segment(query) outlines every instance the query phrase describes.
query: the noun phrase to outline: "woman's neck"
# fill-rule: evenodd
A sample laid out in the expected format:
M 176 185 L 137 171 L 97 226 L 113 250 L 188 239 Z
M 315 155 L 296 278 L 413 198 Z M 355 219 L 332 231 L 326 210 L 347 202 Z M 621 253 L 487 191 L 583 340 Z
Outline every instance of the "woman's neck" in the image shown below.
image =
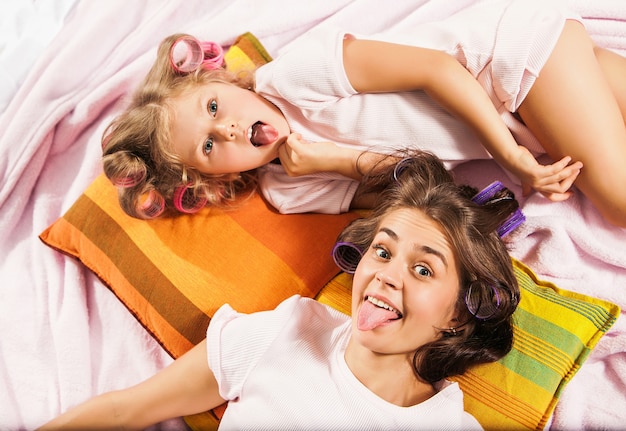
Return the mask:
M 357 346 L 351 340 L 348 344 L 345 354 L 345 360 L 352 373 L 362 384 L 379 397 L 390 403 L 404 407 L 416 405 L 432 397 L 437 392 L 431 384 L 418 380 L 413 371 L 409 357 L 402 355 L 387 355 L 377 354 L 365 349 L 361 346 Z

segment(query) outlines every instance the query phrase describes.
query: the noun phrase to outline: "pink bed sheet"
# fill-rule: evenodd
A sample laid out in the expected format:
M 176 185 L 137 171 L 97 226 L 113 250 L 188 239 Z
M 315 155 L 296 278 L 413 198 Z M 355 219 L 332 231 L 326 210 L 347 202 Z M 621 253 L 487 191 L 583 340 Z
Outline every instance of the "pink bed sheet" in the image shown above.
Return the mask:
M 112 0 L 105 2 L 79 1 L 56 38 L 34 64 L 0 120 L 0 341 L 0 430 L 32 429 L 69 407 L 97 393 L 134 384 L 172 361 L 103 284 L 80 264 L 44 246 L 36 236 L 65 212 L 100 171 L 100 137 L 103 129 L 124 104 L 124 95 L 138 82 L 152 63 L 158 42 L 169 33 L 184 31 L 227 45 L 239 34 L 251 30 L 274 56 L 294 38 L 316 25 L 347 25 L 352 31 L 377 31 L 415 9 L 423 20 L 436 19 L 473 2 L 469 0 L 399 1 L 392 6 L 378 0 L 318 2 L 218 0 L 173 0 L 168 2 Z M 553 204 L 534 194 L 523 202 L 528 222 L 510 238 L 511 253 L 544 277 L 567 289 L 597 296 L 626 307 L 626 231 L 608 226 L 585 198 L 578 194 L 565 203 Z M 622 315 L 563 393 L 552 422 L 553 429 L 619 429 L 626 421 L 626 326 Z M 626 10 L 621 0 L 569 1 L 585 18 L 585 22 L 596 41 L 626 56 Z M 497 178 L 506 182 L 507 177 L 492 161 L 468 163 L 456 169 L 459 177 L 481 187 Z M 160 424 L 156 429 L 184 429 L 181 420 Z

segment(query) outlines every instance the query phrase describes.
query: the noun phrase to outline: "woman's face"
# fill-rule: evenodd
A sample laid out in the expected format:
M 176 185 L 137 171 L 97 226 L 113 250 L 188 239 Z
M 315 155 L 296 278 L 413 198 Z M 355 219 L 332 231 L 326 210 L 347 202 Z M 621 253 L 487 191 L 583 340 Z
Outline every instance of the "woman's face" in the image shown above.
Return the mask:
M 381 354 L 402 355 L 412 355 L 417 348 L 440 337 L 440 332 L 458 324 L 454 307 L 459 293 L 459 273 L 454 251 L 440 226 L 417 209 L 396 209 L 383 218 L 371 246 L 364 254 L 354 274 L 352 302 L 352 339 L 370 351 Z
M 172 143 L 174 152 L 179 155 L 184 163 L 193 167 L 204 173 L 214 174 L 238 173 L 265 165 L 277 157 L 279 145 L 283 143 L 290 131 L 286 120 L 278 108 L 262 97 L 251 91 L 227 83 L 213 82 L 203 85 L 191 92 L 187 92 L 172 101 L 173 113 L 171 132 Z

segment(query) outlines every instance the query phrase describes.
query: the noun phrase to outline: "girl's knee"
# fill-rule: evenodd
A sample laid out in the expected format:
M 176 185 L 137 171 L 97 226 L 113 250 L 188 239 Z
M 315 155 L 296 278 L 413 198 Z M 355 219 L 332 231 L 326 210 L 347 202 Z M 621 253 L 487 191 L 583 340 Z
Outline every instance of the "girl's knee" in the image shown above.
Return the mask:
M 616 212 L 610 215 L 605 217 L 609 223 L 621 228 L 626 228 L 626 210 L 620 212 Z
M 606 221 L 613 225 L 626 229 L 626 191 L 620 186 L 626 182 L 626 176 L 625 171 L 621 169 L 621 164 L 614 159 L 620 159 L 624 152 L 617 152 L 612 159 L 605 158 L 604 161 L 592 160 L 588 160 L 587 166 L 583 168 L 575 183 L 577 187 L 595 207 Z
M 607 202 L 596 204 L 596 206 L 606 221 L 615 226 L 622 228 L 626 228 L 626 196 L 621 197 L 615 196 L 615 199 Z

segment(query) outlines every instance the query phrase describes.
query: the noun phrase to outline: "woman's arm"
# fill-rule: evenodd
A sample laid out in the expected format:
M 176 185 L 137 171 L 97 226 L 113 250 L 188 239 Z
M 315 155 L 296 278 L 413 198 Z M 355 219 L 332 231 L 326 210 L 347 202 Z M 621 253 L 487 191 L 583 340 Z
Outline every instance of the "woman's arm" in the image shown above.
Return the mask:
M 149 426 L 173 418 L 203 412 L 218 406 L 225 401 L 219 396 L 217 381 L 207 363 L 206 339 L 164 369 L 152 377 L 137 385 L 124 390 L 110 392 L 91 399 L 73 408 L 39 428 L 39 430 L 77 430 L 144 429 Z
M 492 103 L 487 94 L 474 77 L 453 57 L 444 52 L 423 48 L 377 41 L 346 38 L 344 42 L 344 68 L 353 87 L 360 92 L 390 92 L 423 90 L 445 109 L 468 125 L 474 132 L 494 158 L 502 166 L 516 175 L 526 184 L 557 199 L 561 193 L 565 199 L 568 195 L 567 191 L 583 166 L 579 163 L 570 164 L 570 158 L 565 158 L 551 165 L 544 166 L 539 164 L 526 148 L 518 145 Z

